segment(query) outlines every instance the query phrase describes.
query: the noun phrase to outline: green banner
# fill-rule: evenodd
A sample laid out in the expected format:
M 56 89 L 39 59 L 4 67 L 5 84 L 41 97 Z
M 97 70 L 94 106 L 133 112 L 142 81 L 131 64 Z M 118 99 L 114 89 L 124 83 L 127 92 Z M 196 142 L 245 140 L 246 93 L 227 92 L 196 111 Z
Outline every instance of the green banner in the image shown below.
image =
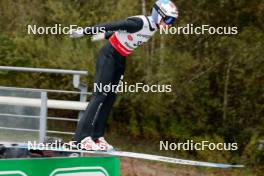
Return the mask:
M 6 175 L 7 176 L 120 176 L 120 162 L 118 158 L 114 157 L 78 157 L 70 158 L 66 158 L 62 158 L 28 159 L 20 159 L 0 160 L 0 176 Z

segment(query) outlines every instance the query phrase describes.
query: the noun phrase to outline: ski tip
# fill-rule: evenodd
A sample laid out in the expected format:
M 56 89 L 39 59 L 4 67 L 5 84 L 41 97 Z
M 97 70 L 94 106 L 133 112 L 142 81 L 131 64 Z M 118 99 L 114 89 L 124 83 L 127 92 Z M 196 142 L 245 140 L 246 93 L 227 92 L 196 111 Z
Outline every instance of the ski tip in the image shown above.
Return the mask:
M 238 168 L 243 168 L 246 166 L 242 165 L 234 165 L 220 164 L 216 164 L 216 167 L 227 169 Z
M 233 168 L 244 168 L 246 166 L 242 165 L 232 165 Z

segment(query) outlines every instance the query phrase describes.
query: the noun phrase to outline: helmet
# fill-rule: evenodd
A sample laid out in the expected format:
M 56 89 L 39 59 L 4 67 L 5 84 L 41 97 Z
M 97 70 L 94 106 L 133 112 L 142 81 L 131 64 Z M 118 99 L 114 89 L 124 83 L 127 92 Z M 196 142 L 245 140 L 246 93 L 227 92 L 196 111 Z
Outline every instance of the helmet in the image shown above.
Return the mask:
M 153 9 L 152 10 L 152 17 L 156 24 L 159 24 L 161 20 L 162 18 L 166 24 L 171 25 L 178 16 L 178 10 L 176 6 L 172 1 L 168 0 L 158 0 L 154 5 Z

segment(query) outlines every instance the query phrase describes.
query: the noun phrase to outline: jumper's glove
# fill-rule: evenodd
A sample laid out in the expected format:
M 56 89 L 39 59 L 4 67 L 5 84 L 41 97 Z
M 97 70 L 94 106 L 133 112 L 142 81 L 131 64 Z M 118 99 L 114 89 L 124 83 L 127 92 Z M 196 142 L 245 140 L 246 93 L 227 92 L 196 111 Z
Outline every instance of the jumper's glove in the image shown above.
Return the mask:
M 91 39 L 92 42 L 100 41 L 105 39 L 105 33 L 98 33 L 100 34 L 93 35 Z
M 69 31 L 70 38 L 79 38 L 83 36 L 84 36 L 84 30 L 82 29 L 76 30 L 78 29 L 73 29 Z

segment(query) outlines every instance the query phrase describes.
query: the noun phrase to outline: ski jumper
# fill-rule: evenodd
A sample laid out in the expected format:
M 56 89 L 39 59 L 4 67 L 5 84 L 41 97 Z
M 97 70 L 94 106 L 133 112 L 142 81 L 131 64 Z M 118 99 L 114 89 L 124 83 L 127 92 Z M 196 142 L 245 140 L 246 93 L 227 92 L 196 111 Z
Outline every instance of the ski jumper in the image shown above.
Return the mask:
M 94 83 L 103 86 L 111 84 L 112 85 L 118 85 L 120 81 L 123 77 L 125 70 L 126 61 L 126 57 L 132 53 L 134 49 L 148 41 L 155 33 L 158 27 L 151 17 L 143 16 L 136 16 L 130 17 L 125 20 L 94 26 L 95 27 L 104 27 L 106 32 L 105 35 L 105 39 L 109 39 L 105 45 L 101 49 L 98 57 L 96 63 L 96 70 Z M 104 92 L 94 91 L 88 106 L 85 111 L 83 116 L 78 123 L 74 138 L 75 141 L 79 142 L 86 137 L 91 136 L 95 140 L 104 135 L 107 120 L 116 97 L 116 93 L 112 92 Z M 84 35 L 90 33 L 92 29 L 88 29 L 84 31 Z

